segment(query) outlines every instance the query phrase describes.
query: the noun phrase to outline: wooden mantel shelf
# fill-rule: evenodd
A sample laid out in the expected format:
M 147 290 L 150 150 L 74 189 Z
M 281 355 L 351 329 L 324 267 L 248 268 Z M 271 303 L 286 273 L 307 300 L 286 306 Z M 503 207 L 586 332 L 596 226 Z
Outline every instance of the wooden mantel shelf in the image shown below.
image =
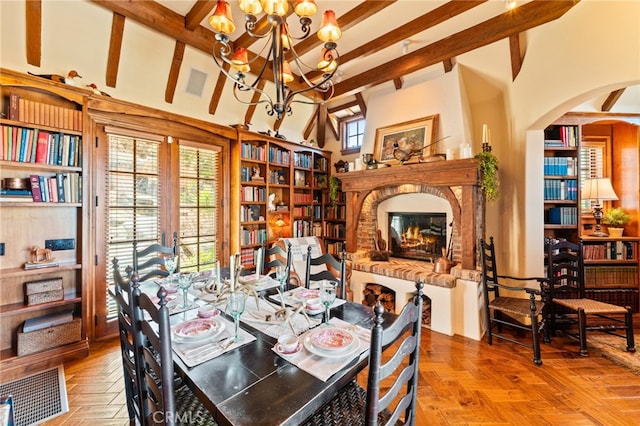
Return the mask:
M 477 207 L 482 205 L 478 165 L 476 159 L 462 159 L 457 160 L 430 162 L 412 164 L 336 174 L 342 183 L 342 191 L 346 193 L 346 250 L 354 253 L 357 249 L 357 229 L 363 204 L 367 196 L 374 190 L 408 184 L 421 185 L 426 185 L 439 188 L 446 194 L 452 208 L 454 219 L 460 226 L 459 234 L 461 239 L 462 259 L 462 269 L 475 269 L 476 249 L 477 221 L 484 222 L 483 211 Z M 461 187 L 461 200 L 457 199 L 453 194 L 453 187 Z M 482 229 L 485 223 L 480 223 Z

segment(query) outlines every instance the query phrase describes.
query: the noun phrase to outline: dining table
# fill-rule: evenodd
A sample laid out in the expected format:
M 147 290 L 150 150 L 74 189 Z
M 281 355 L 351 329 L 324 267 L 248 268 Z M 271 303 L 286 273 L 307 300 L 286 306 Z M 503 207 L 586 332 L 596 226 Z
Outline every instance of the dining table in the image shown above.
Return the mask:
M 340 390 L 357 376 L 368 365 L 368 353 L 370 330 L 373 324 L 373 312 L 371 308 L 359 303 L 341 300 L 331 308 L 331 322 L 360 330 L 360 351 L 351 357 L 347 357 L 344 366 L 339 363 L 339 370 L 327 377 L 311 373 L 297 364 L 293 358 L 282 356 L 274 350 L 278 344 L 277 335 L 265 332 L 259 321 L 240 321 L 240 332 L 250 338 L 203 362 L 189 365 L 174 344 L 174 369 L 176 373 L 201 401 L 220 425 L 299 425 L 337 395 Z M 276 288 L 259 291 L 260 303 L 277 307 L 282 302 Z M 309 330 L 300 333 L 300 340 L 306 333 L 321 329 L 323 313 L 309 316 Z M 194 317 L 198 311 L 192 310 L 172 315 L 172 325 Z M 315 352 L 303 355 L 322 369 L 323 357 Z M 232 318 L 221 310 L 218 321 L 233 324 Z M 396 315 L 386 312 L 383 327 L 389 324 Z M 246 305 L 254 303 L 249 297 Z M 283 327 L 283 333 L 289 332 Z

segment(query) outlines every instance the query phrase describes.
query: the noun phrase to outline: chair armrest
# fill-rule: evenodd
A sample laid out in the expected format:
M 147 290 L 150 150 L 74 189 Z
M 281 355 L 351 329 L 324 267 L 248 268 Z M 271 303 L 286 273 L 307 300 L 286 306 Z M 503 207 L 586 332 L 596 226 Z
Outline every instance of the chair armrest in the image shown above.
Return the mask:
M 533 280 L 537 281 L 542 284 L 548 280 L 548 278 L 544 277 L 518 277 L 506 275 L 497 275 L 497 278 L 512 279 L 512 280 L 525 281 L 533 281 Z

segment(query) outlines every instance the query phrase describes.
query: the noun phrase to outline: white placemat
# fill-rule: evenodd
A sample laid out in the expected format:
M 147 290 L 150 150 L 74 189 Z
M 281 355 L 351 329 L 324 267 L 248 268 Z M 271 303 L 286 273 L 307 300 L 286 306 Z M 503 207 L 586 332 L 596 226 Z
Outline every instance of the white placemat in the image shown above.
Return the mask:
M 351 324 L 337 318 L 331 318 L 330 323 L 334 326 L 346 329 L 359 338 L 359 346 L 357 350 L 343 357 L 326 357 L 311 353 L 303 344 L 301 351 L 293 355 L 281 355 L 275 348 L 271 349 L 283 358 L 312 375 L 323 381 L 327 381 L 331 376 L 349 364 L 356 358 L 360 360 L 368 356 L 369 352 L 371 331 L 365 328 Z M 301 343 L 307 333 L 299 336 Z M 311 329 L 308 333 L 313 332 Z
M 180 341 L 172 336 L 172 347 L 174 351 L 188 367 L 193 367 L 246 344 L 256 340 L 256 337 L 239 327 L 239 334 L 243 339 L 241 342 L 233 341 L 229 343 L 234 334 L 234 323 L 219 315 L 215 317 L 215 320 L 220 322 L 224 327 L 222 332 L 209 338 L 194 342 Z

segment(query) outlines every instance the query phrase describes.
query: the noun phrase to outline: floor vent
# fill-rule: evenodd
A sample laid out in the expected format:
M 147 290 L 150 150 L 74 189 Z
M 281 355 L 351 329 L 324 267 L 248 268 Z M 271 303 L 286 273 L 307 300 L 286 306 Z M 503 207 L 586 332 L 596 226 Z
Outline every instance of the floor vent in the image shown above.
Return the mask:
M 0 385 L 0 395 L 11 394 L 13 398 L 15 421 L 15 426 L 24 426 L 37 424 L 65 413 L 69 411 L 65 381 L 64 367 L 61 365 L 55 368 Z

